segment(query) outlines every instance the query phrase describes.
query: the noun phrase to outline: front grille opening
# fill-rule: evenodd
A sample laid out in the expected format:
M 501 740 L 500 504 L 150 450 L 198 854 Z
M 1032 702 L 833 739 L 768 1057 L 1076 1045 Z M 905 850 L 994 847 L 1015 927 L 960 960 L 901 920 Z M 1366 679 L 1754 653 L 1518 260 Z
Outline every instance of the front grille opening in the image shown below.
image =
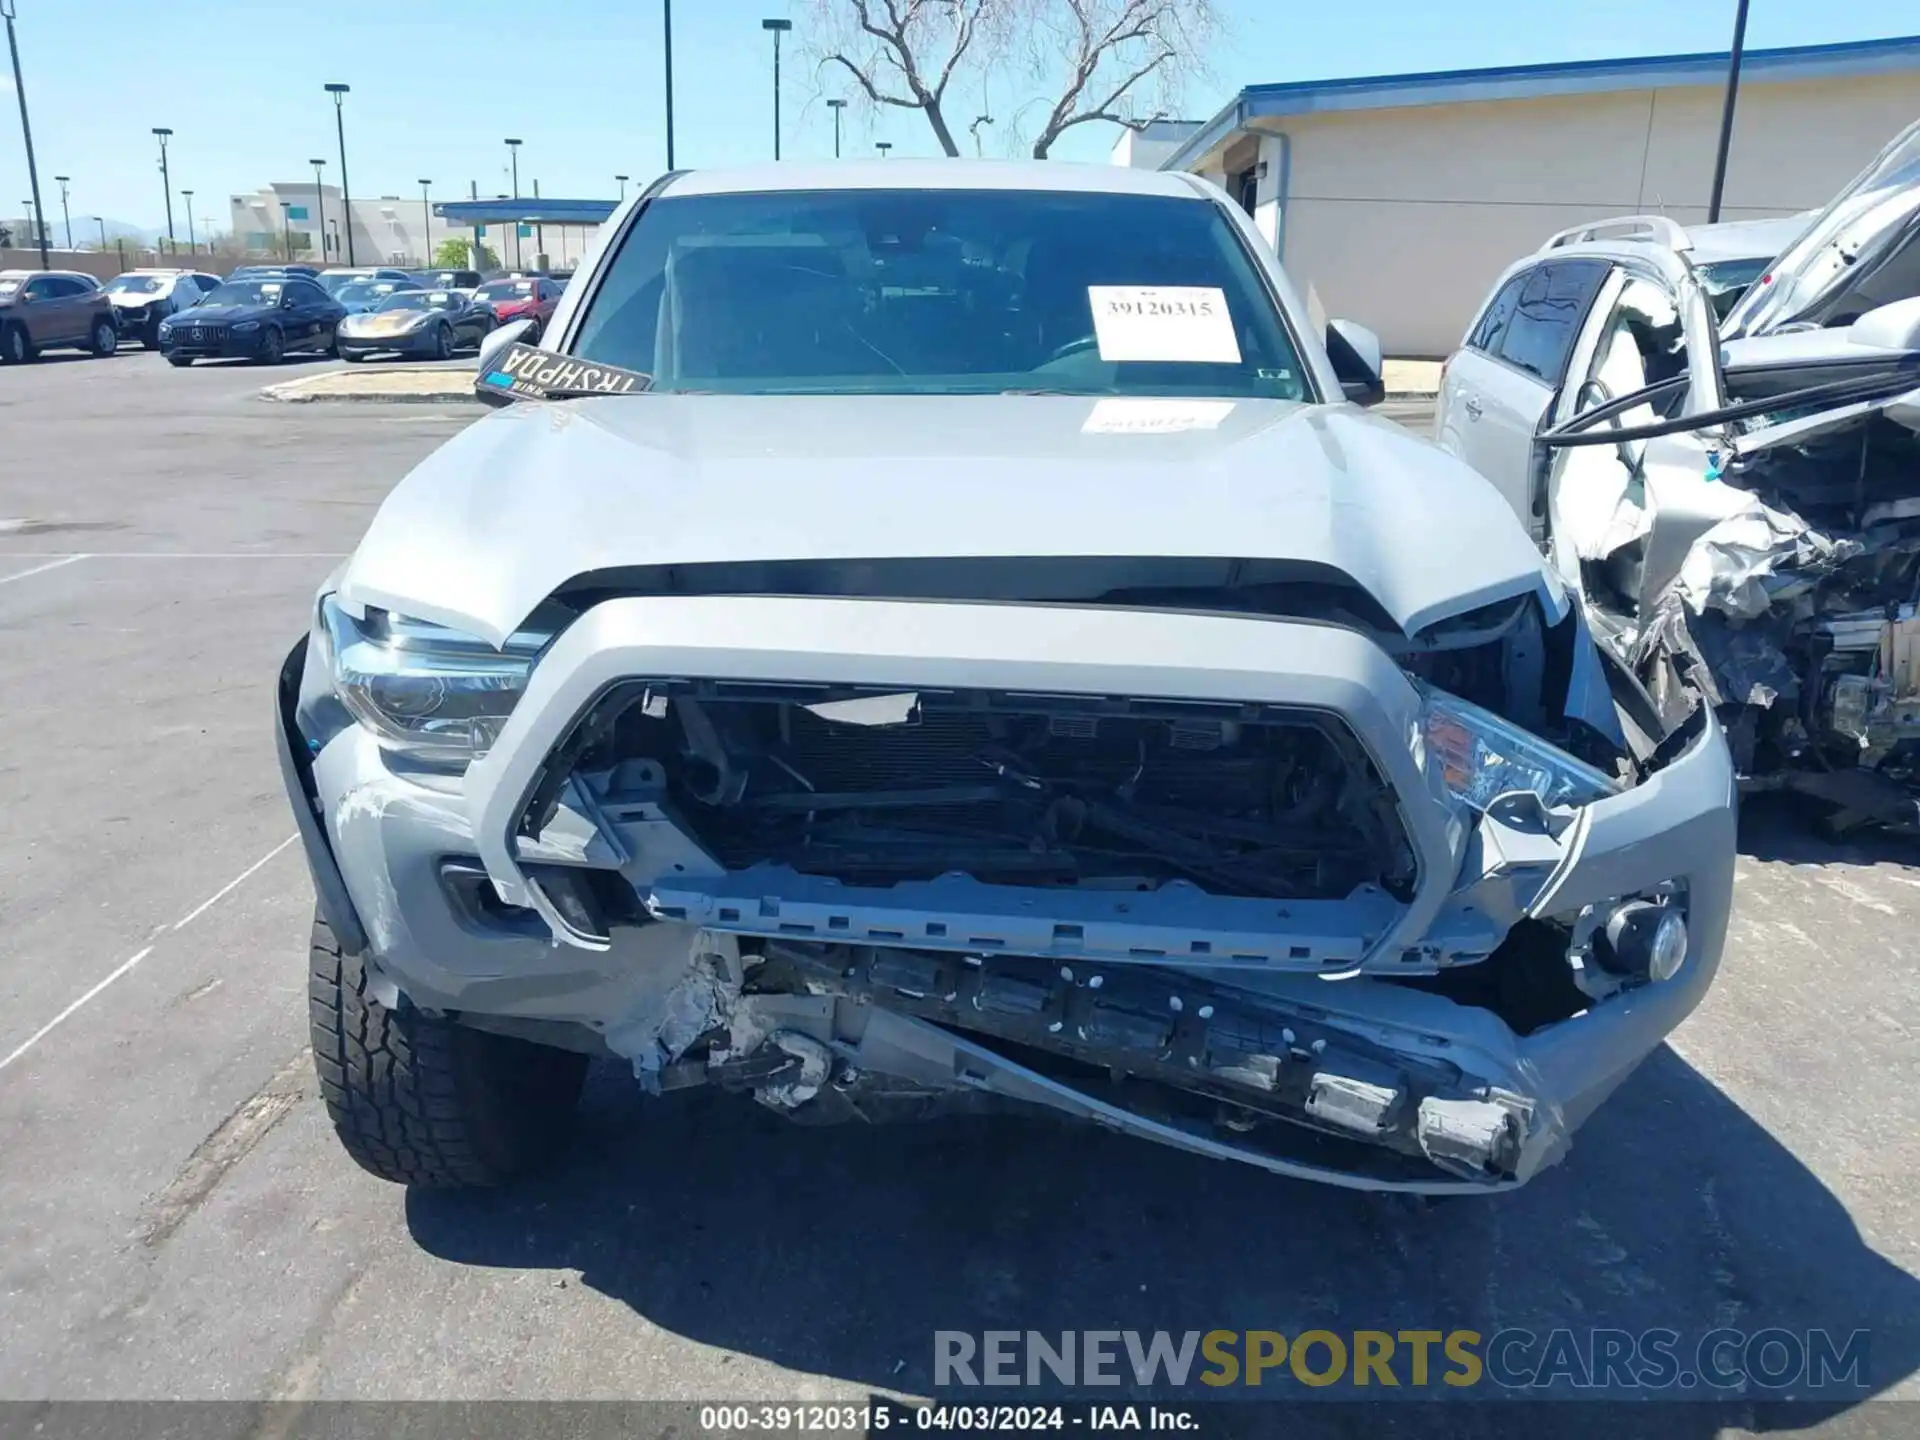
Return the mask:
M 769 863 L 867 888 L 960 873 L 994 885 L 1142 893 L 1182 881 L 1210 894 L 1289 900 L 1342 898 L 1371 885 L 1405 899 L 1415 883 L 1415 864 L 1393 795 L 1349 729 L 1335 717 L 1286 707 L 967 691 L 897 695 L 809 687 L 653 681 L 624 687 L 589 718 L 570 761 L 589 771 L 644 758 L 660 765 L 678 821 L 731 871 Z M 849 723 L 852 714 L 889 723 Z

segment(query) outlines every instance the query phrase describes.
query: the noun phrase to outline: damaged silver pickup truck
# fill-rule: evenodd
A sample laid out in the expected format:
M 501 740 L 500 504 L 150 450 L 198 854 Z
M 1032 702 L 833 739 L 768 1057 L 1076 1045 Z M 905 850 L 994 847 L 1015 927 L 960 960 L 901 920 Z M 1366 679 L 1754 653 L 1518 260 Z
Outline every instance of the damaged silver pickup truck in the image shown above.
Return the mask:
M 1444 376 L 1438 419 L 1441 445 L 1475 465 L 1506 494 L 1582 601 L 1596 635 L 1646 685 L 1669 724 L 1704 701 L 1718 711 L 1747 790 L 1788 790 L 1815 799 L 1830 830 L 1871 823 L 1914 828 L 1920 810 L 1920 332 L 1920 125 L 1901 136 L 1814 219 L 1717 325 L 1685 230 L 1663 217 L 1629 217 L 1565 231 L 1505 273 Z
M 887 163 L 667 175 L 612 218 L 536 351 L 503 331 L 481 357 L 479 387 L 502 406 L 432 454 L 392 491 L 355 555 L 326 584 L 279 681 L 280 754 L 318 893 L 311 985 L 312 1045 L 325 1099 L 346 1151 L 376 1175 L 418 1184 L 495 1184 L 542 1158 L 564 1132 L 589 1056 L 617 1057 L 651 1091 L 718 1085 L 804 1121 L 875 1121 L 1002 1108 L 1064 1115 L 1190 1151 L 1354 1188 L 1483 1193 L 1519 1185 L 1567 1152 L 1572 1132 L 1701 1000 L 1719 961 L 1733 883 L 1734 770 L 1710 706 L 1671 718 L 1591 636 L 1580 609 L 1495 491 L 1463 464 L 1361 408 L 1381 394 L 1377 341 L 1342 321 L 1320 336 L 1244 212 L 1196 178 L 1063 164 Z

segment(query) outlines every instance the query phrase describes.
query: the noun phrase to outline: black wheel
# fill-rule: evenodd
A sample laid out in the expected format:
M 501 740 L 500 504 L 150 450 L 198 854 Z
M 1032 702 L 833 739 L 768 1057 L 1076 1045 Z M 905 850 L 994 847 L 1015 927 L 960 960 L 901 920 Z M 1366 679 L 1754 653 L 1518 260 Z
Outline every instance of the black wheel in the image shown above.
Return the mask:
M 310 960 L 310 1034 L 320 1089 L 338 1138 L 356 1163 L 380 1178 L 406 1184 L 448 1188 L 499 1185 L 549 1157 L 563 1141 L 588 1067 L 586 1056 L 463 1027 L 409 1007 L 391 1012 L 366 994 L 366 976 L 358 958 L 343 951 L 324 922 L 315 917 Z
M 444 324 L 439 324 L 436 328 L 432 356 L 435 361 L 446 361 L 451 357 L 453 350 L 453 342 L 450 328 Z
M 284 353 L 284 339 L 280 330 L 270 326 L 263 332 L 259 347 L 258 358 L 261 363 L 271 365 L 279 363 Z
M 536 320 L 530 325 L 528 330 L 520 337 L 519 343 L 530 345 L 537 345 L 541 337 L 541 327 L 540 322 Z
M 184 368 L 190 366 L 193 362 L 193 357 L 185 355 L 170 355 L 166 357 L 169 364 L 178 368 Z
M 331 358 L 340 358 L 341 353 L 339 348 L 337 331 L 329 333 L 329 339 L 324 353 Z
M 337 356 L 344 361 L 350 363 L 357 363 L 361 362 L 366 358 L 363 354 L 351 351 L 340 351 Z
M 106 358 L 112 356 L 118 348 L 118 330 L 110 317 L 100 317 L 94 321 L 90 335 L 90 351 L 96 358 Z
M 143 327 L 140 336 L 142 347 L 148 350 L 158 350 L 160 346 L 157 321 L 152 321 Z
M 36 351 L 23 326 L 17 324 L 0 328 L 0 360 L 12 364 L 21 364 L 29 362 L 36 358 Z

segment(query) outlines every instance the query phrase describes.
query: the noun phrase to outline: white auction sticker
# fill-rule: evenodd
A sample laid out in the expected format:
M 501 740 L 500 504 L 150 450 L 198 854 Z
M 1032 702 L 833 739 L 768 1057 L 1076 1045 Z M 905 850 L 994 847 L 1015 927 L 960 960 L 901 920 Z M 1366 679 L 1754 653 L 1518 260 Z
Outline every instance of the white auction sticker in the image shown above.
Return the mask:
M 1093 286 L 1088 289 L 1100 357 L 1108 361 L 1135 361 L 1239 364 L 1242 357 L 1222 289 L 1205 287 L 1157 287 Z
M 1171 434 L 1197 430 L 1216 430 L 1235 407 L 1233 401 L 1139 397 L 1106 397 L 1096 402 L 1082 426 L 1082 434 Z

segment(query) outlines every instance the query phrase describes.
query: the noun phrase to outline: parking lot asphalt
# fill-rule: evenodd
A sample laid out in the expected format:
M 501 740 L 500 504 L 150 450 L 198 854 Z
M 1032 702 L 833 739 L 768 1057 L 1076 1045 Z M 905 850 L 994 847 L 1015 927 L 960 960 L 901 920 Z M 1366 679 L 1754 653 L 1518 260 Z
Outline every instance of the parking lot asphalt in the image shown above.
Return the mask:
M 1425 1207 L 1314 1187 L 1046 1122 L 977 1119 L 898 1129 L 799 1128 L 741 1100 L 699 1095 L 647 1102 L 613 1066 L 594 1072 L 576 1140 L 555 1173 L 500 1194 L 412 1194 L 366 1177 L 337 1148 L 313 1088 L 303 1018 L 309 885 L 270 746 L 269 686 L 313 595 L 407 466 L 482 413 L 476 408 L 268 405 L 254 391 L 303 367 L 169 366 L 136 353 L 0 370 L 0 1398 L 815 1398 L 929 1390 L 935 1330 L 1497 1329 L 1870 1330 L 1870 1391 L 1920 1399 L 1920 851 L 1891 839 L 1834 847 L 1777 812 L 1750 812 L 1729 953 L 1706 1004 L 1581 1133 L 1568 1160 L 1518 1194 Z M 1822 1434 L 1913 1433 L 1908 1420 L 1848 1389 L 1795 1413 Z M 1706 1436 L 1717 1422 L 1679 1409 L 1664 1433 Z

